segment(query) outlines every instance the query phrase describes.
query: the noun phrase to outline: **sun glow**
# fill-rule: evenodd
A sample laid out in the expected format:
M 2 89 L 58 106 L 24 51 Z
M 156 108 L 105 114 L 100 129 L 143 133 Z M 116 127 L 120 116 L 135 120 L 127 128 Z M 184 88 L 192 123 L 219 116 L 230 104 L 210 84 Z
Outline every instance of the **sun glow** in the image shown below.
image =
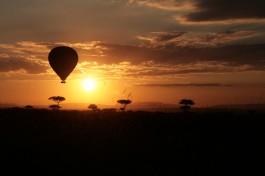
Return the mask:
M 90 78 L 87 78 L 82 81 L 82 86 L 85 91 L 90 92 L 94 90 L 95 90 L 96 86 L 96 81 L 95 80 Z

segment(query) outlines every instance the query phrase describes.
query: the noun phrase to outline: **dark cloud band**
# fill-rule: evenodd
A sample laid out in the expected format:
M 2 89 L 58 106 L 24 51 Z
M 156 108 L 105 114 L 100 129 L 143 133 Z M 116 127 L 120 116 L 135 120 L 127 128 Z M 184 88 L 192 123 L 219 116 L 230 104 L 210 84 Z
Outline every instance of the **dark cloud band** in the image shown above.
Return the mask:
M 254 19 L 265 19 L 265 1 L 263 0 L 204 0 L 130 0 L 136 2 L 140 5 L 144 5 L 146 6 L 153 7 L 166 10 L 175 10 L 182 11 L 187 14 L 184 16 L 187 22 L 201 22 L 224 21 L 231 20 Z
M 24 60 L 23 60 L 19 58 L 0 58 L 0 72 L 8 72 L 13 71 L 24 70 L 26 73 L 31 74 L 37 74 L 47 72 L 45 71 L 49 68 L 45 66 L 37 63 Z
M 197 87 L 229 87 L 233 85 L 228 85 L 216 83 L 190 83 L 188 84 L 145 84 L 135 85 L 138 86 L 153 87 L 188 87 L 192 86 Z
M 219 21 L 235 19 L 265 19 L 265 1 L 263 0 L 232 0 L 234 1 L 228 0 L 195 0 L 194 3 L 195 8 L 196 6 L 196 11 L 189 12 L 186 16 L 187 20 L 190 21 L 196 22 L 209 21 Z

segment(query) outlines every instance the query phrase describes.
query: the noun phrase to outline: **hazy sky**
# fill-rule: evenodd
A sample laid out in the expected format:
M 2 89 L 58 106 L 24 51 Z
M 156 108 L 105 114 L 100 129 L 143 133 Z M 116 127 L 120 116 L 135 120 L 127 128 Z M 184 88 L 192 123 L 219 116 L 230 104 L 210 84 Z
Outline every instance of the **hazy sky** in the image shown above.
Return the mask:
M 78 102 L 91 103 L 115 104 L 117 99 L 126 98 L 132 91 L 131 98 L 135 101 L 153 101 L 171 103 L 177 103 L 182 98 L 191 98 L 200 106 L 229 103 L 265 103 L 265 0 L 118 0 L 11 0 L 0 0 L 0 80 L 0 103 L 35 104 L 49 104 L 48 97 L 55 95 L 65 96 L 68 103 Z M 54 46 L 65 45 L 75 48 L 79 55 L 79 61 L 76 68 L 68 79 L 66 85 L 61 85 L 58 77 L 49 66 L 48 59 L 48 53 Z M 95 91 L 84 92 L 80 83 L 86 77 L 97 79 L 97 87 Z

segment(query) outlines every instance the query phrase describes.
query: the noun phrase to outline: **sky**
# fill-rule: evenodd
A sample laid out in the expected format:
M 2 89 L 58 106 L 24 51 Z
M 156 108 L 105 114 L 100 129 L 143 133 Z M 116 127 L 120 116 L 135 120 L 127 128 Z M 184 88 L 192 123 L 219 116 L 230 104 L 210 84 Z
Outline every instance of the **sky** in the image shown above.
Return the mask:
M 221 104 L 241 104 L 252 103 L 256 104 L 265 103 L 265 0 L 118 0 L 15 0 L 11 1 L 1 0 L 0 5 L 0 104 L 14 103 L 20 105 L 48 105 L 53 103 L 47 99 L 51 96 L 64 96 L 67 103 L 90 103 L 114 105 L 118 99 L 130 99 L 134 102 L 159 102 L 177 104 L 182 98 L 193 99 L 197 107 L 202 107 Z M 59 78 L 49 65 L 48 56 L 50 50 L 57 46 L 68 46 L 73 48 L 77 51 L 79 58 L 78 65 L 67 79 L 65 84 L 61 84 Z M 85 91 L 81 84 L 86 77 L 95 80 L 96 88 L 92 91 Z

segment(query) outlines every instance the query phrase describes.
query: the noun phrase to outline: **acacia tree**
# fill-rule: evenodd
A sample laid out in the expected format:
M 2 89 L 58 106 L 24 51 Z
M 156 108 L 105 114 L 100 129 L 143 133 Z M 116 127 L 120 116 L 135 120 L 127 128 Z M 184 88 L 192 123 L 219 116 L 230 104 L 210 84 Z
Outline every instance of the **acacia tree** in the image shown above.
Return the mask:
M 97 105 L 93 104 L 91 104 L 87 107 L 93 111 L 98 111 L 99 109 L 98 110 Z
M 127 105 L 131 103 L 132 101 L 128 99 L 129 100 L 119 100 L 116 102 L 120 103 L 122 107 L 119 109 L 124 112 L 126 109 Z
M 59 110 L 59 108 L 62 108 L 58 105 L 50 105 L 49 107 L 54 110 Z
M 34 108 L 34 107 L 30 105 L 26 105 L 25 108 L 26 109 L 30 110 Z
M 64 99 L 66 98 L 59 96 L 53 96 L 48 99 L 51 100 L 57 103 L 58 107 L 59 105 L 59 103 L 66 100 Z
M 193 100 L 187 99 L 183 99 L 178 103 L 183 106 L 180 106 L 180 110 L 181 108 L 184 112 L 188 112 L 191 108 L 191 106 L 195 104 Z

